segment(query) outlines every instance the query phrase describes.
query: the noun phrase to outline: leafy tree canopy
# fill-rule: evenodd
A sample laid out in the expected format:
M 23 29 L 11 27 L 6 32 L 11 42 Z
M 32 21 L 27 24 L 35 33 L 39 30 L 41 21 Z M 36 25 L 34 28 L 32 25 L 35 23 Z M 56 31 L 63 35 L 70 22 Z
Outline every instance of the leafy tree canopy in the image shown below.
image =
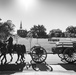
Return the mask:
M 29 30 L 33 31 L 33 37 L 45 38 L 47 34 L 46 33 L 46 27 L 45 29 L 44 25 L 37 25 L 39 26 L 35 25 Z
M 76 27 L 72 26 L 68 26 L 66 29 L 66 32 L 71 33 L 76 33 Z
M 60 37 L 62 33 L 62 30 L 58 29 L 52 29 L 49 33 L 49 37 L 58 37 L 56 36 Z
M 0 22 L 0 39 L 5 39 L 3 40 L 7 39 L 7 37 L 13 34 L 15 25 L 13 24 L 11 20 L 7 20 L 6 22 Z

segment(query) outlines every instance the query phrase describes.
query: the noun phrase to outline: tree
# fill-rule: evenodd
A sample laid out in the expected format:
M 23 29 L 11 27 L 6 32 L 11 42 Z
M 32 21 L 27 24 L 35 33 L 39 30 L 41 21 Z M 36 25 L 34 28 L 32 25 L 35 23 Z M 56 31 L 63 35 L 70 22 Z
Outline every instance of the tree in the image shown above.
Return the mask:
M 0 25 L 0 39 L 6 40 L 8 36 L 12 35 L 13 34 L 15 25 L 13 24 L 11 20 L 7 20 L 6 22 L 1 22 Z
M 75 37 L 76 33 L 76 25 L 75 27 L 73 26 L 69 26 L 66 28 L 66 32 L 71 35 L 69 36 L 71 37 Z
M 71 33 L 75 33 L 76 31 L 76 27 L 72 26 L 68 26 L 66 29 L 66 32 Z
M 29 30 L 32 30 L 33 32 L 33 37 L 37 37 L 38 36 L 40 38 L 46 38 L 47 37 L 46 28 L 42 25 L 37 25 L 39 26 L 35 25 Z M 37 35 L 36 36 L 36 34 L 37 34 Z
M 61 37 L 62 33 L 63 32 L 59 29 L 52 29 L 49 33 L 49 37 Z

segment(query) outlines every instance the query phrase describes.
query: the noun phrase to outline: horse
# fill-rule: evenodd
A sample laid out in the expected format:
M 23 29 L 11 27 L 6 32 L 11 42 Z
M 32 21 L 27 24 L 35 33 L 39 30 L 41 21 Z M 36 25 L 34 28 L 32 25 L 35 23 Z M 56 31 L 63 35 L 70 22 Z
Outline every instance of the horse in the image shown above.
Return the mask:
M 7 53 L 10 54 L 11 58 L 10 62 L 8 62 L 8 63 L 12 62 L 13 58 L 12 56 L 13 50 L 13 46 L 10 46 L 6 43 L 4 43 L 0 42 L 0 54 L 1 52 L 0 59 L 3 55 L 3 59 L 1 60 L 1 64 L 4 59 L 5 59 L 5 65 L 7 62 L 6 55 Z
M 15 44 L 16 45 L 11 45 L 11 46 L 6 43 L 4 43 L 0 42 L 0 54 L 1 52 L 0 59 L 3 55 L 2 61 L 1 59 L 1 63 L 2 65 L 4 58 L 5 60 L 5 65 L 7 62 L 6 54 L 8 54 L 6 53 L 10 54 L 11 58 L 10 62 L 8 62 L 8 63 L 12 62 L 13 58 L 12 54 L 15 53 L 16 53 L 18 57 L 16 63 L 19 61 L 20 58 L 20 62 L 24 62 L 25 57 L 24 56 L 25 52 L 26 54 L 26 49 L 25 45 Z M 20 57 L 21 55 L 21 59 Z
M 16 44 L 14 46 L 14 50 L 13 48 L 14 52 L 18 53 L 17 54 L 17 58 L 18 57 L 16 62 L 14 63 L 18 63 L 19 59 L 21 63 L 24 62 L 25 57 L 24 56 L 25 52 L 26 54 L 26 47 L 24 45 Z M 20 57 L 21 55 L 21 59 Z

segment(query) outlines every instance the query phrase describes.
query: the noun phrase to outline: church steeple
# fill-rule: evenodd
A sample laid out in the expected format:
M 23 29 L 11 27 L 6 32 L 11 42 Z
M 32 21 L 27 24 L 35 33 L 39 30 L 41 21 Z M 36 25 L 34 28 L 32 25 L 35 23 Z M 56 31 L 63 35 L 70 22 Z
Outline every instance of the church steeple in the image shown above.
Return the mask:
M 20 29 L 22 29 L 22 20 L 20 23 Z

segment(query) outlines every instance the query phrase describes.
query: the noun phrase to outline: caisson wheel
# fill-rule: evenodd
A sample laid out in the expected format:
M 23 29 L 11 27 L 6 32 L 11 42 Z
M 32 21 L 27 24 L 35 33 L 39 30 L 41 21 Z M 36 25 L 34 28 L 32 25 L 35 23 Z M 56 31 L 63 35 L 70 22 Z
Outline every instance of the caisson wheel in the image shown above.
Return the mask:
M 64 57 L 65 60 L 69 63 L 74 63 L 76 60 L 76 50 L 75 52 L 74 48 L 68 48 L 66 49 L 65 49 L 63 53 Z
M 39 71 L 39 68 L 38 68 L 36 63 L 32 60 L 31 59 L 30 63 L 33 69 L 33 70 L 38 71 Z
M 58 55 L 62 60 L 64 58 L 63 53 L 63 49 L 59 49 L 58 51 Z
M 32 48 L 31 56 L 33 61 L 37 63 L 41 63 L 45 61 L 47 57 L 47 53 L 45 49 L 44 48 L 40 46 L 35 46 L 37 47 Z
M 64 55 L 62 54 L 58 54 L 58 55 L 62 60 L 64 57 Z

